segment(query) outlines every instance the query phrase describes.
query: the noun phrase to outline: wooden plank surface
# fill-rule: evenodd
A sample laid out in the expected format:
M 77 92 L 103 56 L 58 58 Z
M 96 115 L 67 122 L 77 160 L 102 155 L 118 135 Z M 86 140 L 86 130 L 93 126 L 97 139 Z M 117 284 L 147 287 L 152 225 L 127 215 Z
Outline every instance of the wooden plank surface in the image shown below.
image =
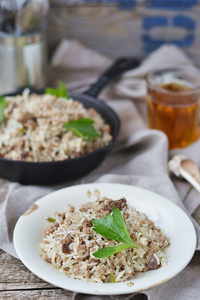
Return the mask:
M 22 300 L 38 300 L 38 299 L 42 300 L 47 299 L 66 300 L 71 300 L 72 298 L 72 293 L 59 289 L 49 289 L 43 290 L 37 289 L 39 290 L 28 290 L 10 291 L 6 291 L 0 292 L 0 299 L 5 300 L 9 299 L 12 300 L 17 300 L 15 299 Z
M 179 6 L 179 9 L 187 9 L 191 7 L 196 6 L 200 1 L 200 0 L 147 0 L 96 0 L 50 0 L 51 5 L 54 6 L 80 6 L 82 5 L 87 6 L 85 5 L 94 6 L 117 6 L 122 9 L 126 9 L 135 8 L 136 6 L 140 6 L 157 7 L 163 8 L 168 6 L 175 7 Z
M 142 59 L 149 53 L 161 45 L 167 43 L 174 43 L 180 47 L 193 59 L 196 64 L 200 66 L 200 3 L 192 1 L 193 5 L 189 5 L 188 0 L 184 3 L 179 0 L 180 5 L 173 5 L 171 0 L 172 5 L 164 6 L 161 1 L 150 1 L 151 5 L 147 5 L 146 1 L 134 1 L 134 7 L 123 7 L 123 1 L 80 1 L 76 0 L 72 1 L 65 0 L 61 1 L 51 1 L 51 8 L 47 33 L 48 39 L 49 51 L 51 54 L 62 38 L 75 39 L 80 40 L 83 44 L 111 57 L 128 56 L 134 56 Z M 179 2 L 174 0 L 175 4 Z
M 49 284 L 36 276 L 25 267 L 20 260 L 14 258 L 8 254 L 1 250 L 0 251 L 0 300 L 6 299 L 10 299 L 14 300 L 17 299 L 21 300 L 30 299 L 32 300 L 37 299 L 58 299 L 56 300 L 65 299 L 67 300 L 72 299 L 72 292 L 61 289 L 53 286 L 54 285 Z
M 0 290 L 11 290 L 24 289 L 45 288 L 51 288 L 53 287 L 49 284 L 40 279 L 32 273 L 22 264 L 20 260 L 14 258 L 6 253 L 2 251 L 1 250 L 0 257 L 1 257 L 0 262 L 0 271 L 1 269 L 0 278 Z

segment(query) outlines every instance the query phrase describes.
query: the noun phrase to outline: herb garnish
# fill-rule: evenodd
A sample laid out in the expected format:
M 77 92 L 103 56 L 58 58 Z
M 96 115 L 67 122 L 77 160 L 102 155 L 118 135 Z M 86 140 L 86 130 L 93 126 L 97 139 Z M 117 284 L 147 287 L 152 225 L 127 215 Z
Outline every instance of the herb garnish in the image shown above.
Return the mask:
M 96 130 L 92 124 L 94 123 L 94 121 L 88 118 L 84 118 L 80 119 L 74 120 L 64 124 L 66 129 L 70 130 L 75 134 L 78 136 L 82 137 L 84 139 L 88 140 L 89 138 L 92 139 L 99 137 L 100 135 Z
M 110 277 L 110 281 L 113 283 L 117 282 L 116 281 L 115 275 L 113 274 L 111 274 Z
M 6 101 L 4 97 L 0 96 L 0 121 L 3 121 L 4 117 L 4 109 Z
M 58 81 L 58 86 L 57 90 L 56 88 L 47 87 L 45 91 L 45 94 L 55 95 L 55 96 L 64 98 L 69 99 L 70 99 L 70 96 L 67 88 L 64 82 L 60 81 Z
M 110 215 L 106 214 L 105 217 L 91 220 L 94 226 L 93 230 L 98 233 L 107 238 L 110 239 L 122 242 L 122 243 L 116 246 L 112 247 L 105 247 L 96 251 L 93 255 L 98 258 L 104 258 L 130 247 L 134 247 L 139 250 L 139 246 L 135 245 L 130 236 L 127 229 L 122 215 L 120 210 L 115 207 L 113 207 L 112 215 Z
M 44 219 L 52 223 L 55 223 L 56 221 L 54 218 L 46 216 L 44 216 Z

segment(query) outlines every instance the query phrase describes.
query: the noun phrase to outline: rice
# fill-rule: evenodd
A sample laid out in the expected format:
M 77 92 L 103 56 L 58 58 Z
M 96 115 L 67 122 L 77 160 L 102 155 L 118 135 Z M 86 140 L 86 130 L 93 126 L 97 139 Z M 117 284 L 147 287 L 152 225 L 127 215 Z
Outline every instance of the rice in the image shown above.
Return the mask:
M 75 158 L 91 152 L 97 149 L 108 146 L 112 138 L 110 125 L 106 123 L 98 112 L 92 108 L 87 109 L 78 101 L 72 99 L 58 98 L 52 95 L 45 95 L 31 94 L 27 88 L 22 94 L 14 97 L 5 97 L 6 103 L 4 110 L 4 122 L 0 122 L 0 156 L 8 159 L 44 162 L 45 161 L 55 161 Z M 88 118 L 94 121 L 94 127 L 100 135 L 98 138 L 91 140 L 85 140 L 81 137 L 76 136 L 73 132 L 68 130 L 64 127 L 64 123 L 82 118 Z
M 88 202 L 82 205 L 77 210 L 69 204 L 63 213 L 54 212 L 55 222 L 45 228 L 43 241 L 40 245 L 41 251 L 41 257 L 46 261 L 51 264 L 69 277 L 76 279 L 92 282 L 100 283 L 113 282 L 122 282 L 132 279 L 137 272 L 143 272 L 165 266 L 167 262 L 164 251 L 170 242 L 160 229 L 143 213 L 138 212 L 134 207 L 128 205 L 125 198 L 114 200 L 103 197 L 93 202 Z M 105 247 L 111 247 L 121 243 L 116 241 L 108 239 L 97 233 L 93 229 L 91 219 L 95 218 L 103 217 L 107 214 L 111 214 L 114 206 L 120 209 L 126 224 L 130 236 L 139 249 L 131 247 L 105 258 L 97 258 L 92 254 L 99 249 Z

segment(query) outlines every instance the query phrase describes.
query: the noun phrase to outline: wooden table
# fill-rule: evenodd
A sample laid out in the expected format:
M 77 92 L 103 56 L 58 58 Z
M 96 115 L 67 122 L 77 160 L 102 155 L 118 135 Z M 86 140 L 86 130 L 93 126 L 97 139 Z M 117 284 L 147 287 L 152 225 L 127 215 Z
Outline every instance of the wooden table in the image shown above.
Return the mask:
M 27 269 L 18 259 L 14 258 L 8 254 L 1 250 L 0 251 L 0 300 L 9 299 L 13 300 L 20 299 L 26 300 L 31 299 L 31 300 L 40 299 L 46 299 L 67 300 L 72 299 L 72 292 L 60 289 L 51 285 L 40 279 Z
M 1 250 L 0 251 L 0 300 L 9 299 L 13 300 L 17 299 L 19 300 L 32 299 L 30 300 L 39 299 L 46 299 L 67 300 L 72 299 L 72 292 L 58 288 L 49 284 L 44 281 L 40 279 L 32 273 L 17 259 L 12 257 L 8 254 Z M 200 205 L 193 215 L 196 221 L 200 224 Z M 137 300 L 144 299 L 143 297 L 137 298 Z

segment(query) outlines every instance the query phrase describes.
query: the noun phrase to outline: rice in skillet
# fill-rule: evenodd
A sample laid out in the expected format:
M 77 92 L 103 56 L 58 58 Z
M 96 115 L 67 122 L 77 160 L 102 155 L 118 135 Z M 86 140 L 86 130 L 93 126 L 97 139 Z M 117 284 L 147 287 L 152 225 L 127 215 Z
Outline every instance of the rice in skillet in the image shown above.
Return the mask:
M 164 255 L 164 250 L 169 244 L 169 242 L 160 229 L 155 226 L 153 222 L 149 220 L 145 214 L 138 212 L 135 208 L 128 205 L 125 198 L 115 201 L 107 198 L 103 198 L 93 202 L 89 202 L 80 206 L 77 211 L 70 204 L 64 213 L 54 212 L 55 222 L 45 229 L 43 243 L 40 244 L 41 250 L 41 257 L 46 261 L 50 263 L 68 276 L 76 279 L 99 283 L 109 282 L 115 278 L 115 282 L 120 282 L 128 280 L 134 276 L 136 272 L 145 272 L 149 270 L 156 269 L 167 264 Z M 139 247 L 139 249 L 133 248 L 129 248 L 108 257 L 99 259 L 91 255 L 100 248 L 107 247 L 111 247 L 120 243 L 106 238 L 92 230 L 92 224 L 91 219 L 102 217 L 112 212 L 113 205 L 121 210 L 129 233 L 132 239 Z
M 45 95 L 31 94 L 27 88 L 22 94 L 14 97 L 6 97 L 6 104 L 4 110 L 4 122 L 0 122 L 0 156 L 8 159 L 32 161 L 54 161 L 75 158 L 103 147 L 108 146 L 112 137 L 110 133 L 110 125 L 105 122 L 97 111 L 92 108 L 87 109 L 78 101 L 72 99 L 58 98 L 52 95 Z M 64 123 L 82 118 L 89 118 L 95 121 L 93 125 L 100 135 L 99 137 L 93 140 L 85 140 L 81 137 L 76 136 L 73 132 L 68 130 L 64 127 Z

